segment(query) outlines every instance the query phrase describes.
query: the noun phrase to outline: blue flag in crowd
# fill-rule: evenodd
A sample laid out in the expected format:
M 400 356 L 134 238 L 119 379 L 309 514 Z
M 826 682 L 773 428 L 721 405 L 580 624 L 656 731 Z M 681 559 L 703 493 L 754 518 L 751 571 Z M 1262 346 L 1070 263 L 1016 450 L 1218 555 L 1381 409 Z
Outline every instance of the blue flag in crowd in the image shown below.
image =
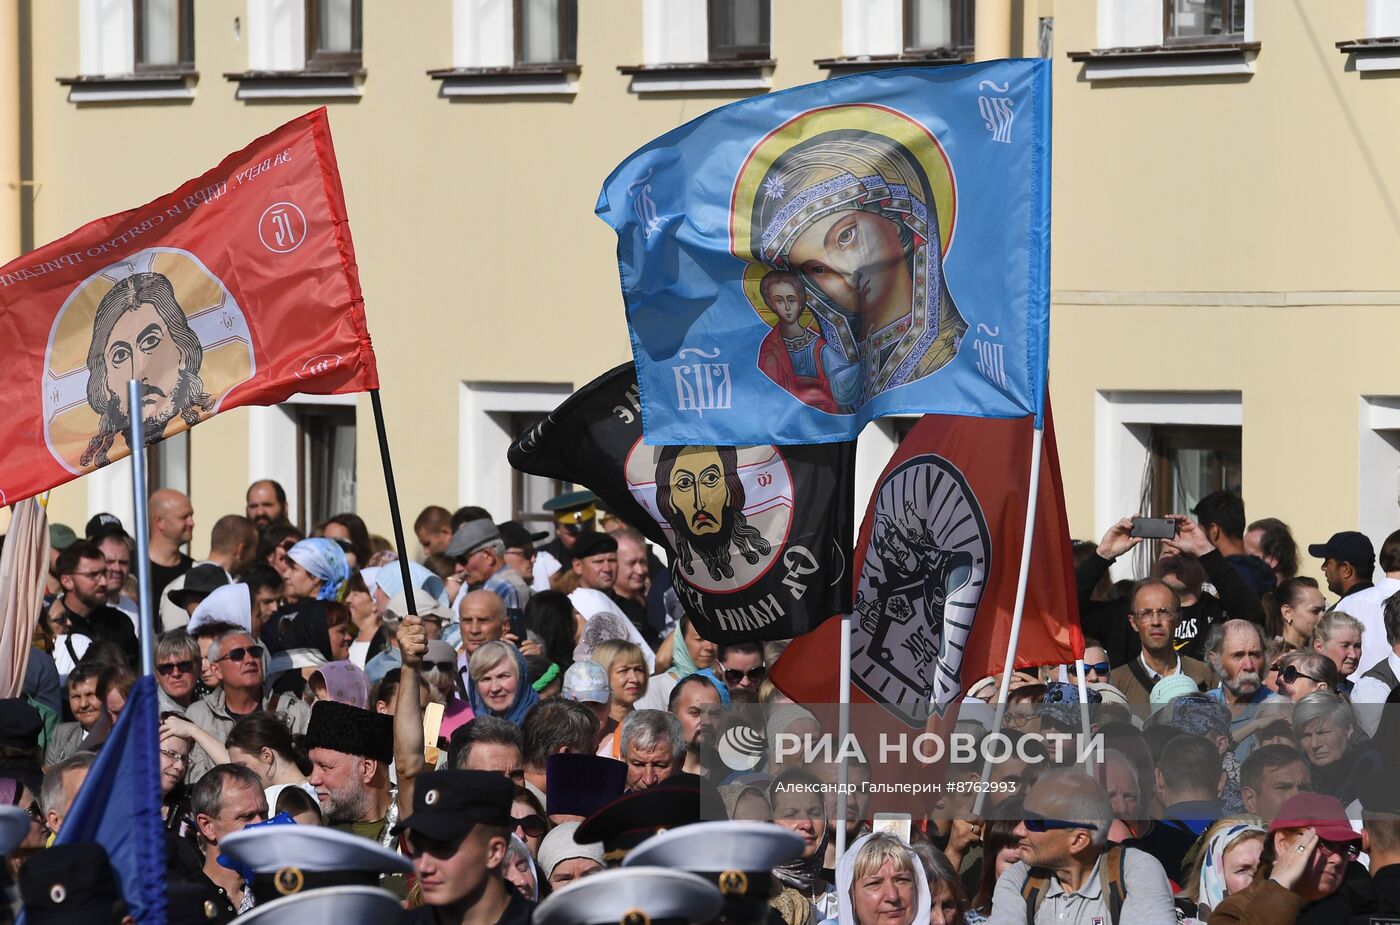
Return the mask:
M 1050 64 L 1043 60 L 1011 60 L 956 67 L 902 69 L 836 79 L 737 102 L 706 114 L 660 137 L 631 156 L 606 180 L 595 211 L 617 231 L 620 273 L 641 392 L 646 443 L 738 445 L 852 440 L 870 419 L 889 414 L 944 413 L 985 417 L 1041 415 L 1048 347 L 1050 212 Z
M 139 925 L 164 925 L 166 918 L 166 868 L 164 834 L 161 812 L 158 694 L 153 676 L 139 677 L 119 717 L 63 821 L 56 844 L 95 842 L 106 848 L 129 908 Z

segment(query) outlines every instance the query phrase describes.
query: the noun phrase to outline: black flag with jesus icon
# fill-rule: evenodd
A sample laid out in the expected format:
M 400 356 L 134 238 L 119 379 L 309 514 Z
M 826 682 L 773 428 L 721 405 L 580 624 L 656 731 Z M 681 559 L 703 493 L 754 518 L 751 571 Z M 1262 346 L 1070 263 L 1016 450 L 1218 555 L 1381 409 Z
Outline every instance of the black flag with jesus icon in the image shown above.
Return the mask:
M 675 590 L 702 637 L 716 643 L 787 638 L 805 633 L 850 606 L 851 594 L 850 554 L 853 538 L 853 442 L 792 446 L 652 446 L 644 444 L 640 400 L 634 366 L 630 363 L 615 368 L 578 391 L 509 448 L 508 462 L 520 472 L 572 482 L 591 489 L 608 508 L 667 551 Z

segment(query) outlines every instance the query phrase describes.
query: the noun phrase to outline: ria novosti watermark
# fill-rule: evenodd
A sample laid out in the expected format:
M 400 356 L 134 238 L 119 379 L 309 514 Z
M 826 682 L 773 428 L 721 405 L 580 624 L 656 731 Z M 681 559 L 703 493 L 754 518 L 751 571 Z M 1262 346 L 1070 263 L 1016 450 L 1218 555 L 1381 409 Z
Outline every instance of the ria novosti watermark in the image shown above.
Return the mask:
M 1043 732 L 1033 736 L 1009 736 L 998 731 L 982 736 L 959 732 L 943 735 L 927 732 L 917 734 L 881 732 L 875 744 L 863 743 L 854 733 L 841 738 L 833 734 L 809 734 L 779 733 L 774 740 L 774 758 L 778 763 L 794 758 L 808 764 L 854 761 L 866 764 L 910 764 L 933 765 L 947 762 L 955 765 L 996 764 L 1014 761 L 1030 764 L 1046 762 L 1056 765 L 1103 762 L 1105 750 L 1104 737 L 1100 734 L 1086 736 L 1081 733 Z

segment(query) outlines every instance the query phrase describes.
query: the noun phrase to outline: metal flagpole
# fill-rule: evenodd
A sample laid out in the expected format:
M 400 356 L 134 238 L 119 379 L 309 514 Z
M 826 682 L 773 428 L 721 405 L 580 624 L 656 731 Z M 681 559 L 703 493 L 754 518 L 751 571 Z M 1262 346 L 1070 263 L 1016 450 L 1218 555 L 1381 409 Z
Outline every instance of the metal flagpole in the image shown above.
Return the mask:
M 149 531 L 146 464 L 140 381 L 132 379 L 127 382 L 129 430 L 127 440 L 131 450 L 134 529 L 137 565 L 138 603 L 140 614 L 141 675 L 154 675 L 155 636 L 154 603 L 152 598 L 149 553 Z
M 1087 695 L 1087 684 L 1085 676 L 1085 662 L 1081 657 L 1076 660 L 1076 668 L 1078 672 L 1078 689 L 1083 736 L 1086 747 L 1091 735 L 1091 725 L 1090 710 Z M 1086 769 L 1092 772 L 1093 766 L 1090 750 L 1085 747 L 1085 761 Z
M 851 652 L 852 616 L 849 612 L 840 616 L 841 624 L 839 686 L 838 754 L 844 754 L 846 742 L 850 732 Z M 847 809 L 846 788 L 848 784 L 848 762 L 843 758 L 838 763 L 836 809 L 836 859 L 838 863 L 844 855 L 847 845 L 847 830 L 846 823 Z
M 1000 732 L 1005 713 L 1007 697 L 1017 649 L 1027 590 L 1040 483 L 1040 472 L 1042 453 L 1043 429 L 1038 427 L 1033 431 L 1025 526 L 1018 581 L 1009 640 L 995 709 L 992 732 Z M 979 790 L 973 810 L 974 815 L 981 816 L 992 764 L 987 760 L 984 764 Z
M 406 601 L 406 607 L 409 615 L 417 615 L 414 587 L 411 580 L 402 520 L 397 497 L 396 487 L 388 445 L 386 429 L 380 396 L 378 388 L 369 390 L 376 427 L 379 447 L 389 502 L 396 547 Z

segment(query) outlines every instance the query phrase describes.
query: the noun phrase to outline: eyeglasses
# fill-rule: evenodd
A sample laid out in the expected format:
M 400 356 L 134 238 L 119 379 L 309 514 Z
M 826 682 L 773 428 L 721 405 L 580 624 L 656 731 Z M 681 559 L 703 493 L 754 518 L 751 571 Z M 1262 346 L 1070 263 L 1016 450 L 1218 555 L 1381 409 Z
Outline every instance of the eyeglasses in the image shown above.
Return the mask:
M 1003 715 L 1004 724 L 1012 725 L 1018 728 L 1023 728 L 1035 717 L 1034 713 L 1008 711 Z
M 1094 831 L 1098 829 L 1097 825 L 1090 823 L 1079 822 L 1056 819 L 1044 816 L 1025 807 L 1022 812 L 1024 816 L 1023 824 L 1028 831 L 1038 833 L 1054 830 L 1084 829 Z
M 730 686 L 737 686 L 747 679 L 750 684 L 760 684 L 766 678 L 766 666 L 760 666 L 747 670 L 731 669 L 727 668 L 723 670 L 725 682 Z
M 547 825 L 544 819 L 535 813 L 525 817 L 515 819 L 515 824 L 523 833 L 526 837 L 535 838 L 542 837 L 545 833 Z
M 435 661 L 423 660 L 421 664 L 424 671 L 438 670 L 446 672 L 452 672 L 456 664 L 451 661 Z
M 1112 669 L 1110 663 L 1105 661 L 1096 663 L 1085 663 L 1084 668 L 1086 672 L 1095 672 L 1101 675 L 1109 674 Z M 1070 666 L 1072 672 L 1078 674 L 1078 665 L 1077 663 Z
M 1279 681 L 1287 685 L 1291 685 L 1297 682 L 1301 677 L 1319 683 L 1323 683 L 1321 680 L 1304 674 L 1294 665 L 1289 665 L 1279 671 Z
M 168 677 L 177 672 L 184 674 L 192 674 L 194 670 L 194 662 L 191 660 L 183 660 L 169 663 L 163 663 L 156 666 L 156 671 L 162 676 Z
M 79 577 L 93 580 L 105 577 L 106 571 L 105 566 L 102 570 L 83 572 L 74 572 L 70 573 L 70 577 Z
M 177 764 L 189 765 L 189 756 L 167 749 L 160 749 L 159 752 L 162 756 Z
M 1335 856 L 1341 856 L 1351 860 L 1357 859 L 1361 852 L 1360 845 L 1353 841 L 1341 842 L 1319 839 L 1318 848 L 1325 853 Z
M 252 646 L 234 648 L 221 655 L 216 661 L 222 661 L 227 660 L 235 662 L 242 662 L 247 656 L 257 660 L 262 657 L 264 649 L 262 645 L 250 645 Z
M 532 549 L 526 549 L 513 547 L 509 547 L 504 551 L 508 554 L 512 554 L 533 560 L 537 554 L 536 550 Z
M 1146 609 L 1138 611 L 1135 614 L 1138 619 L 1142 621 L 1153 622 L 1170 622 L 1176 615 L 1176 610 L 1165 608 L 1156 608 L 1154 609 Z

